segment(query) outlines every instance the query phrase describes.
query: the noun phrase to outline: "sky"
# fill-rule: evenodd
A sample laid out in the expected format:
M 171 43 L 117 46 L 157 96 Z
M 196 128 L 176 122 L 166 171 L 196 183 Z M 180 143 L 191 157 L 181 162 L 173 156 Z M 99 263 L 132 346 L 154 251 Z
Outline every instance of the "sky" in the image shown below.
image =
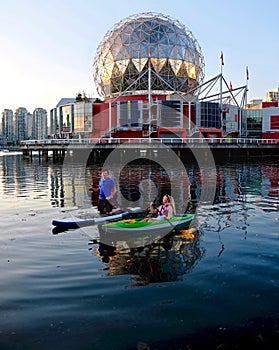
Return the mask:
M 133 14 L 152 12 L 167 15 L 185 25 L 198 41 L 205 59 L 205 82 L 219 74 L 221 69 L 220 58 L 221 50 L 225 61 L 222 70 L 226 81 L 231 81 L 233 88 L 246 85 L 246 65 L 249 71 L 248 92 L 248 100 L 260 98 L 265 99 L 266 91 L 271 91 L 279 86 L 279 32 L 278 28 L 279 12 L 279 0 L 271 0 L 267 2 L 258 0 L 250 1 L 236 0 L 232 1 L 214 0 L 136 0 L 81 0 L 77 1 L 69 0 L 0 0 L 0 111 L 6 108 L 14 110 L 19 107 L 25 107 L 31 113 L 38 107 L 45 108 L 48 112 L 64 97 L 75 98 L 77 93 L 84 92 L 90 97 L 98 97 L 93 78 L 92 67 L 97 48 L 107 32 L 118 22 Z

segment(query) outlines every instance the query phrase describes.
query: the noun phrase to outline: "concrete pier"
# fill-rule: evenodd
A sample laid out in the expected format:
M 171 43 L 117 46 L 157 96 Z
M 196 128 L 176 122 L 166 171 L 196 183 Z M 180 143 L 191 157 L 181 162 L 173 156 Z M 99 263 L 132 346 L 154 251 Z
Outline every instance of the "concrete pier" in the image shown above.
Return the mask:
M 24 156 L 32 158 L 35 151 L 38 155 L 39 159 L 43 159 L 47 162 L 50 158 L 55 162 L 63 161 L 65 155 L 73 155 L 75 159 L 82 155 L 86 155 L 90 162 L 96 163 L 101 159 L 107 157 L 112 151 L 123 152 L 127 150 L 132 151 L 135 157 L 144 158 L 149 151 L 156 152 L 169 149 L 176 153 L 177 157 L 181 158 L 181 160 L 195 160 L 198 154 L 202 158 L 206 158 L 211 152 L 215 160 L 227 161 L 261 159 L 268 157 L 273 157 L 275 158 L 279 156 L 279 140 L 245 139 L 241 138 L 233 139 L 206 139 L 200 138 L 198 139 L 88 139 L 80 141 L 75 139 L 69 140 L 32 140 L 22 141 L 20 146 Z

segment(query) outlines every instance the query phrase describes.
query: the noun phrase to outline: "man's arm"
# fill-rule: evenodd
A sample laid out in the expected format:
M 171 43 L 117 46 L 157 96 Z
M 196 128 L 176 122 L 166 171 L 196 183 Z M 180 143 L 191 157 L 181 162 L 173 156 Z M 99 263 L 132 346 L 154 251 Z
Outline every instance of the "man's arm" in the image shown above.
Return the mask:
M 105 198 L 108 200 L 114 199 L 112 198 L 115 196 L 116 192 L 117 192 L 116 187 L 113 187 L 111 191 L 111 194 Z

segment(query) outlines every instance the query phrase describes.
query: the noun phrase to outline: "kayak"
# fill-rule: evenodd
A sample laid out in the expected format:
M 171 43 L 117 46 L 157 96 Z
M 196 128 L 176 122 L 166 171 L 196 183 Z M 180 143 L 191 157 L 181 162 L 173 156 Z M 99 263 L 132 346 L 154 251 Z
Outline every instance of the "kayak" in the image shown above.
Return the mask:
M 126 219 L 114 222 L 98 225 L 98 229 L 100 234 L 100 242 L 106 245 L 117 247 L 120 244 L 125 244 L 126 247 L 143 247 L 152 244 L 157 241 L 161 240 L 170 235 L 176 230 L 181 230 L 189 227 L 194 217 L 194 214 L 184 214 L 186 215 L 174 216 L 168 220 L 145 222 L 140 218 L 130 219 Z
M 100 224 L 113 221 L 114 222 L 118 220 L 131 218 L 136 215 L 142 212 L 142 208 L 138 207 L 134 208 L 131 208 L 128 210 L 116 212 L 115 214 L 109 215 L 100 216 L 92 218 L 81 218 L 73 216 L 66 218 L 60 219 L 56 219 L 52 221 L 52 225 L 56 227 L 59 227 L 65 229 L 73 229 L 83 227 Z
M 195 214 L 186 214 L 181 216 L 173 216 L 171 219 L 165 220 L 146 222 L 139 218 L 122 220 L 115 222 L 107 223 L 102 225 L 102 229 L 103 233 L 116 234 L 118 233 L 125 234 L 125 233 L 129 235 L 134 233 L 138 234 L 143 233 L 162 232 L 169 232 L 175 229 L 181 229 L 189 226 Z

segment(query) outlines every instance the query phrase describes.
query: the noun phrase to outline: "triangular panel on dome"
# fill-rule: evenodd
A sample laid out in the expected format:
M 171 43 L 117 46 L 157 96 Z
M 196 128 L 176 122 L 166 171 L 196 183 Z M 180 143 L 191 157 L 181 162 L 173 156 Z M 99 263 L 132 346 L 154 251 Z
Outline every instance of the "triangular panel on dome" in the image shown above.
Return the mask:
M 172 77 L 174 74 L 174 73 L 170 63 L 169 64 L 169 60 L 167 59 L 164 65 L 160 71 L 160 75 L 169 76 L 171 75 Z
M 122 73 L 121 72 L 117 64 L 118 63 L 114 63 L 113 68 L 111 75 L 112 78 L 121 76 Z
M 132 60 L 130 60 L 126 68 L 125 75 L 137 75 L 138 73 L 138 71 Z
M 111 74 L 110 74 L 106 71 L 105 70 L 102 74 L 101 78 L 104 83 L 108 83 L 109 82 L 111 78 Z
M 121 55 L 121 59 L 129 59 L 130 57 L 129 49 L 129 45 L 125 46 L 126 45 L 122 45 L 119 55 L 120 57 Z
M 120 34 L 120 36 L 122 44 L 129 44 L 130 34 L 130 33 L 125 32 L 127 31 L 122 31 Z
M 120 34 L 117 34 L 113 39 L 111 43 L 113 47 L 117 46 L 121 46 L 122 44 L 122 40 L 120 36 Z
M 121 90 L 123 85 L 123 81 L 122 77 L 118 77 L 120 76 L 116 77 L 113 77 L 111 80 L 111 89 L 112 93 L 116 93 L 121 92 Z
M 170 56 L 171 49 L 169 45 L 161 44 L 162 45 L 158 45 L 158 49 L 159 57 L 162 58 L 169 58 Z
M 170 58 L 181 60 L 183 59 L 182 52 L 182 47 L 179 45 L 174 45 L 172 49 L 170 54 Z
M 151 58 L 151 63 L 157 73 L 159 73 L 164 65 L 166 64 L 167 59 L 165 58 Z
M 134 26 L 133 28 L 132 23 L 128 23 L 125 27 L 125 32 L 130 35 L 134 32 Z
M 183 60 L 180 66 L 180 69 L 178 70 L 177 75 L 181 77 L 188 77 L 188 73 L 187 68 L 184 61 Z
M 112 60 L 111 62 L 106 64 L 106 65 L 101 68 L 102 70 L 102 78 L 105 82 L 106 81 L 112 76 L 113 69 L 114 67 L 114 63 Z
M 186 52 L 185 50 L 184 60 L 187 62 L 192 62 L 194 58 L 193 55 L 193 51 L 189 48 L 187 48 Z
M 168 39 L 169 45 L 173 45 L 177 44 L 177 35 L 175 33 L 171 32 L 170 32 L 166 35 L 168 35 Z
M 139 29 L 135 31 L 131 34 L 132 36 L 132 42 L 133 44 L 137 44 L 141 43 L 145 36 L 144 35 L 144 34 L 140 28 Z
M 120 60 L 116 61 L 116 63 L 120 72 L 123 74 L 124 74 L 130 61 L 129 59 L 124 59 L 126 60 Z
M 146 58 L 137 58 L 139 59 L 134 58 L 133 60 L 132 58 L 132 61 L 136 68 L 138 72 L 141 72 L 146 64 L 148 59 Z
M 186 62 L 185 64 L 187 68 L 187 72 L 189 77 L 193 79 L 196 79 L 197 76 L 196 65 L 194 65 L 194 64 L 190 62 Z
M 178 72 L 181 66 L 182 62 L 182 60 L 173 59 L 169 59 L 170 64 L 175 74 L 177 75 Z
M 121 60 L 123 57 L 123 45 L 121 44 L 117 44 L 119 45 L 113 45 L 113 47 L 111 49 L 111 53 L 115 61 L 116 60 Z
M 114 58 L 110 50 L 108 50 L 102 53 L 102 60 L 99 60 L 105 65 L 109 65 L 113 63 L 114 63 Z
M 160 37 L 159 40 L 159 45 L 163 44 L 164 45 L 169 45 L 169 40 L 168 36 L 164 35 Z
M 146 19 L 142 24 L 143 31 L 147 34 L 150 35 L 150 32 L 151 34 L 154 26 L 154 24 L 155 22 L 153 18 L 149 18 L 151 19 Z

